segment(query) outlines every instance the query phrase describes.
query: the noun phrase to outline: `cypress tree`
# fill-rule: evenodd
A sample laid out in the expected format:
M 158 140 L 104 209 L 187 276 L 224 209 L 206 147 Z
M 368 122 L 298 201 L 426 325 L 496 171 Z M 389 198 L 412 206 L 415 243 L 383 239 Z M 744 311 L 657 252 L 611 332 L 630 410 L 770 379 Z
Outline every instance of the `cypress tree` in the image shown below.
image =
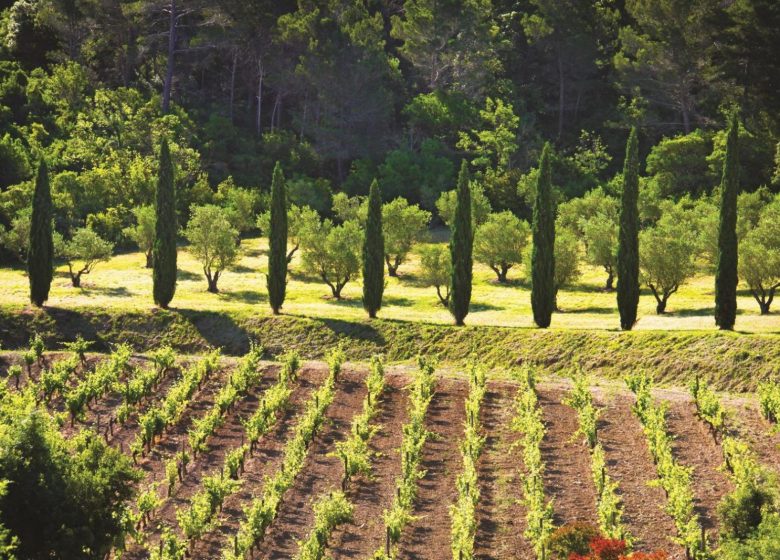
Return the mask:
M 471 197 L 467 164 L 464 159 L 459 173 L 457 187 L 457 203 L 452 228 L 450 243 L 450 248 L 452 267 L 450 289 L 449 309 L 455 320 L 456 325 L 462 326 L 469 311 L 472 287 L 473 247 L 473 235 Z
M 174 171 L 167 139 L 163 139 L 161 144 L 156 199 L 156 214 L 155 237 L 153 249 L 153 295 L 155 303 L 163 308 L 167 308 L 175 293 L 177 274 L 177 249 L 176 245 L 177 225 L 174 177 Z
M 384 241 L 382 219 L 382 202 L 378 183 L 375 179 L 371 185 L 368 200 L 368 210 L 362 254 L 363 264 L 362 272 L 363 276 L 363 306 L 370 318 L 374 318 L 381 307 L 384 287 Z
M 269 254 L 267 284 L 270 304 L 274 314 L 278 314 L 284 302 L 286 293 L 288 224 L 287 217 L 286 184 L 280 163 L 277 161 L 273 173 L 271 195 L 269 244 Z
M 736 231 L 737 215 L 737 200 L 739 184 L 739 164 L 738 143 L 739 123 L 736 114 L 733 115 L 727 139 L 726 152 L 722 175 L 717 268 L 715 282 L 715 321 L 721 330 L 732 330 L 735 322 L 737 307 L 736 293 L 738 281 L 738 244 Z
M 30 289 L 30 300 L 36 307 L 41 307 L 48 298 L 53 275 L 53 252 L 52 221 L 53 215 L 50 188 L 46 163 L 42 160 L 39 165 L 32 204 L 30 239 L 28 251 L 28 273 Z
M 549 327 L 552 313 L 555 308 L 555 288 L 554 284 L 555 266 L 554 254 L 555 234 L 555 213 L 552 192 L 550 161 L 550 144 L 546 143 L 543 150 L 539 166 L 539 172 L 533 211 L 533 223 L 532 227 L 533 241 L 532 249 L 531 300 L 535 324 L 542 328 Z
M 640 292 L 639 275 L 638 234 L 638 192 L 639 188 L 638 167 L 638 142 L 636 128 L 632 128 L 628 139 L 623 174 L 623 190 L 621 200 L 619 239 L 619 244 L 617 256 L 617 271 L 618 275 L 617 294 L 617 301 L 620 317 L 621 329 L 626 330 L 632 330 L 637 318 L 637 310 Z

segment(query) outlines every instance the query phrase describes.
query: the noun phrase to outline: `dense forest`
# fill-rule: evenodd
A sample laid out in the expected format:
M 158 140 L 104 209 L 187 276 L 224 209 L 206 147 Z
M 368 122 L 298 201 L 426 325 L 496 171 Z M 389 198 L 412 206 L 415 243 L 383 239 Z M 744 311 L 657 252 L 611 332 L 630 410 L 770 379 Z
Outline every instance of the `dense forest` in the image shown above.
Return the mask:
M 642 166 L 641 189 L 663 198 L 708 195 L 720 181 L 729 113 L 739 110 L 742 189 L 780 188 L 777 160 L 780 135 L 780 5 L 772 0 L 625 0 L 586 2 L 571 0 L 281 0 L 131 0 L 21 0 L 4 3 L 0 24 L 0 217 L 6 228 L 28 210 L 38 160 L 48 161 L 58 230 L 66 236 L 85 225 L 119 245 L 127 243 L 126 228 L 135 222 L 133 209 L 153 203 L 159 141 L 164 135 L 171 143 L 181 219 L 186 222 L 191 204 L 231 201 L 251 205 L 254 213 L 267 209 L 273 165 L 279 160 L 287 178 L 290 200 L 330 214 L 332 194 L 367 195 L 372 179 L 378 179 L 385 201 L 401 196 L 434 212 L 439 194 L 454 188 L 459 164 L 465 158 L 474 181 L 481 185 L 494 211 L 508 210 L 529 219 L 529 193 L 544 141 L 552 142 L 552 176 L 559 201 L 577 197 L 599 185 L 609 194 L 617 194 L 628 129 L 637 125 Z

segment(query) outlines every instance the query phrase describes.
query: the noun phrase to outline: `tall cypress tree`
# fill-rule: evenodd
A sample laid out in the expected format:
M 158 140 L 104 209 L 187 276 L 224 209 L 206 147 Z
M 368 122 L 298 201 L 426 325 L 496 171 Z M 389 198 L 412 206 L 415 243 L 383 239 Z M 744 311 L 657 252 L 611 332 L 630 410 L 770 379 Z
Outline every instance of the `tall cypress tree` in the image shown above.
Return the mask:
M 638 192 L 639 188 L 638 167 L 638 142 L 636 128 L 632 128 L 627 143 L 623 174 L 623 190 L 621 200 L 619 239 L 619 244 L 617 256 L 617 271 L 618 275 L 617 294 L 617 302 L 620 315 L 621 329 L 626 330 L 631 330 L 636 322 L 640 290 L 639 278 L 638 233 Z
M 363 264 L 363 306 L 370 318 L 374 318 L 381 307 L 384 288 L 384 241 L 382 219 L 382 202 L 378 183 L 375 179 L 371 184 L 368 201 L 368 210 L 362 254 Z
M 52 223 L 53 213 L 47 165 L 42 159 L 39 165 L 36 181 L 32 205 L 30 240 L 28 252 L 28 273 L 30 289 L 30 300 L 36 307 L 41 307 L 48 298 L 53 275 L 53 250 Z
M 174 178 L 174 171 L 167 139 L 163 139 L 160 150 L 159 166 L 156 199 L 156 214 L 155 237 L 153 249 L 153 295 L 155 303 L 165 309 L 174 297 L 177 277 L 177 249 L 176 245 L 177 229 L 176 200 Z
M 286 294 L 287 260 L 287 244 L 288 236 L 286 184 L 280 163 L 277 161 L 273 173 L 271 195 L 269 244 L 269 254 L 267 284 L 270 304 L 274 314 L 278 314 L 284 302 Z
M 468 168 L 464 159 L 459 173 L 456 193 L 457 203 L 452 228 L 450 243 L 450 248 L 452 267 L 451 277 L 449 309 L 455 320 L 456 325 L 462 326 L 469 311 L 472 287 L 473 249 L 473 234 L 471 197 Z
M 726 152 L 722 175 L 717 269 L 715 281 L 715 321 L 721 330 L 732 330 L 735 322 L 737 307 L 736 293 L 738 281 L 738 244 L 736 231 L 737 215 L 737 200 L 739 185 L 739 164 L 738 143 L 739 123 L 736 112 L 732 119 L 727 139 Z
M 533 223 L 532 227 L 533 241 L 532 249 L 531 300 L 535 324 L 542 328 L 549 328 L 552 313 L 555 308 L 555 288 L 554 284 L 555 266 L 554 254 L 555 234 L 555 212 L 552 191 L 550 161 L 551 146 L 547 142 L 543 150 L 539 166 L 539 171 L 533 210 Z

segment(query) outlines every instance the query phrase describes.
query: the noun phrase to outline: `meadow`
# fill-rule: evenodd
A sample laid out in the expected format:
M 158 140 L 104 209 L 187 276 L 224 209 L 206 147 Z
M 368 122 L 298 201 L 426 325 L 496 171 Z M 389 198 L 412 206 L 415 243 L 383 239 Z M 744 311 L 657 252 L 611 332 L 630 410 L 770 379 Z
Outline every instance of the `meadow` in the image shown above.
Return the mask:
M 225 271 L 219 282 L 220 294 L 209 293 L 199 264 L 184 247 L 179 247 L 177 292 L 170 307 L 177 309 L 226 312 L 238 316 L 270 316 L 266 288 L 267 238 L 247 238 L 241 242 L 242 255 L 236 266 Z M 115 254 L 108 262 L 98 264 L 92 273 L 84 277 L 81 288 L 72 288 L 65 265 L 57 266 L 48 305 L 53 308 L 76 309 L 89 308 L 122 311 L 147 311 L 153 307 L 151 270 L 144 267 L 144 255 L 137 251 Z M 510 269 L 508 284 L 499 284 L 489 267 L 475 263 L 471 311 L 466 320 L 466 324 L 533 328 L 529 290 L 522 265 Z M 620 330 L 615 293 L 603 290 L 605 275 L 600 269 L 580 263 L 581 276 L 573 285 L 563 288 L 558 295 L 559 312 L 553 315 L 552 328 L 558 329 Z M 667 314 L 655 314 L 655 301 L 649 290 L 643 289 L 639 305 L 639 319 L 635 330 L 694 331 L 713 331 L 714 282 L 712 274 L 699 273 L 670 298 Z M 360 322 L 367 318 L 361 303 L 361 285 L 359 277 L 347 283 L 341 300 L 333 299 L 326 285 L 317 278 L 303 273 L 299 250 L 293 258 L 283 313 L 287 315 Z M 387 277 L 383 306 L 379 316 L 384 319 L 452 324 L 451 314 L 438 302 L 434 288 L 421 285 L 417 278 L 419 257 L 414 253 L 399 269 L 399 278 Z M 751 294 L 742 285 L 738 297 L 737 331 L 755 333 L 780 333 L 780 316 L 777 312 L 762 316 Z M 10 309 L 22 308 L 28 305 L 28 284 L 24 269 L 18 268 L 0 268 L 0 282 L 4 287 L 0 305 Z M 434 237 L 443 237 L 436 231 Z

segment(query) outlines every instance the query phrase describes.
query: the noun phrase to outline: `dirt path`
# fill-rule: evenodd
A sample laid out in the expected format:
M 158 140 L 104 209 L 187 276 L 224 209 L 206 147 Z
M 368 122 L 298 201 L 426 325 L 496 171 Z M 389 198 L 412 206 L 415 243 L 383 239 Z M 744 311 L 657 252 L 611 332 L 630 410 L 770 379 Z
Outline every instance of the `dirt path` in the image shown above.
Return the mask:
M 351 369 L 341 371 L 334 399 L 327 411 L 327 419 L 310 447 L 305 466 L 284 498 L 276 519 L 270 526 L 263 544 L 260 558 L 271 560 L 291 559 L 298 551 L 298 541 L 304 539 L 308 534 L 314 522 L 313 504 L 322 496 L 329 491 L 340 488 L 343 467 L 339 458 L 328 454 L 334 451 L 336 442 L 344 440 L 349 435 L 352 418 L 361 411 L 361 403 L 366 394 L 364 382 L 364 373 Z
M 717 506 L 720 500 L 734 488 L 727 476 L 718 469 L 724 462 L 721 446 L 716 443 L 704 423 L 696 417 L 694 404 L 688 399 L 676 399 L 671 401 L 667 418 L 668 429 L 675 437 L 673 451 L 678 461 L 683 465 L 693 467 L 694 471 L 691 477 L 695 499 L 696 510 L 699 515 L 702 527 L 707 531 L 710 541 L 714 545 L 717 539 Z
M 468 393 L 468 387 L 466 383 L 449 379 L 438 379 L 436 393 L 429 407 L 426 423 L 429 430 L 437 434 L 426 443 L 422 458 L 422 468 L 427 471 L 426 476 L 419 481 L 419 489 L 414 512 L 416 519 L 405 528 L 400 541 L 398 559 L 443 559 L 451 556 L 451 522 L 448 509 L 458 496 L 454 481 L 463 468 L 459 445 L 463 437 L 465 416 L 464 401 Z
M 480 500 L 477 507 L 477 529 L 474 554 L 478 560 L 500 560 L 512 558 L 530 559 L 534 557 L 532 545 L 522 536 L 526 526 L 526 508 L 522 505 L 523 465 L 521 455 L 522 447 L 516 444 L 522 435 L 511 429 L 511 422 L 514 415 L 513 401 L 517 391 L 517 385 L 503 382 L 492 382 L 488 384 L 481 412 L 481 420 L 487 438 L 477 467 L 480 484 Z
M 570 407 L 562 404 L 562 400 L 568 392 L 558 386 L 539 384 L 537 390 L 547 432 L 541 444 L 542 458 L 545 464 L 544 484 L 546 497 L 554 499 L 555 523 L 559 525 L 580 521 L 597 524 L 596 503 L 596 491 L 592 478 L 589 453 L 581 438 L 572 438 L 578 428 L 578 420 L 576 412 Z
M 664 510 L 666 499 L 662 488 L 650 486 L 650 482 L 657 479 L 656 471 L 641 424 L 630 410 L 635 398 L 627 392 L 607 393 L 594 389 L 594 402 L 603 409 L 598 425 L 598 437 L 605 451 L 608 473 L 618 484 L 624 507 L 623 523 L 630 533 L 636 540 L 634 550 L 648 552 L 661 549 L 669 553 L 670 560 L 682 560 L 685 556 L 684 550 L 667 538 L 676 535 L 676 529 L 672 518 Z
M 222 549 L 230 538 L 236 534 L 240 523 L 244 518 L 244 508 L 249 506 L 254 498 L 262 495 L 266 477 L 271 475 L 278 469 L 282 459 L 284 446 L 291 436 L 303 406 L 315 388 L 321 384 L 328 374 L 324 367 L 306 365 L 300 372 L 298 382 L 290 398 L 289 407 L 280 417 L 275 428 L 258 442 L 254 455 L 246 460 L 241 489 L 225 500 L 223 511 L 214 530 L 206 534 L 202 540 L 195 545 L 192 558 L 220 558 Z
M 353 521 L 338 528 L 332 535 L 328 553 L 334 558 L 364 559 L 369 558 L 384 542 L 384 527 L 383 512 L 391 506 L 394 495 L 395 482 L 401 471 L 400 449 L 402 437 L 402 426 L 407 421 L 408 395 L 403 388 L 410 381 L 404 376 L 395 375 L 388 376 L 380 411 L 376 421 L 381 427 L 372 440 L 371 447 L 376 454 L 373 460 L 372 478 L 361 477 L 353 480 L 347 494 L 354 507 Z

